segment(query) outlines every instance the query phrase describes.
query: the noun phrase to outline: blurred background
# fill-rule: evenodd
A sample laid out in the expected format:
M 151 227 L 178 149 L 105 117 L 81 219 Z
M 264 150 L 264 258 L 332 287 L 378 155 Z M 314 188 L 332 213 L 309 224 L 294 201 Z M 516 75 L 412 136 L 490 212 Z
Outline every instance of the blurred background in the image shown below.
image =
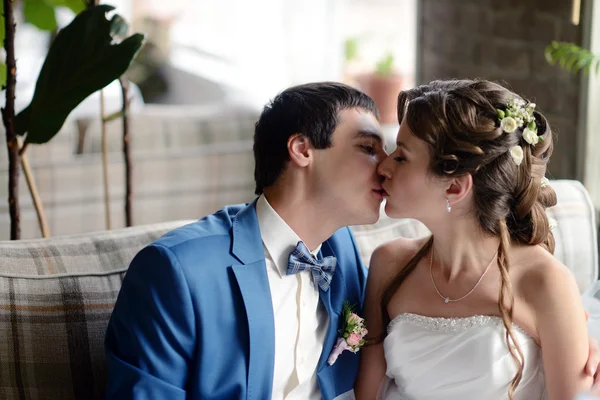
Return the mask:
M 381 111 L 384 131 L 392 144 L 398 128 L 394 106 L 399 90 L 435 79 L 482 77 L 499 81 L 538 104 L 538 108 L 548 117 L 558 138 L 550 169 L 551 177 L 582 180 L 598 210 L 600 203 L 600 163 L 595 154 L 600 151 L 598 79 L 595 73 L 573 73 L 547 62 L 543 51 L 553 40 L 582 45 L 600 54 L 600 4 L 589 0 L 116 0 L 108 2 L 130 23 L 130 31 L 145 33 L 148 39 L 125 76 L 129 82 L 132 182 L 132 220 L 134 225 L 202 217 L 228 204 L 250 201 L 254 197 L 252 145 L 253 127 L 264 104 L 286 87 L 311 81 L 332 80 L 350 83 L 372 95 Z M 122 124 L 116 120 L 107 122 L 108 222 L 102 168 L 100 96 L 97 92 L 82 102 L 70 115 L 58 134 L 47 144 L 29 146 L 27 153 L 52 236 L 124 227 L 125 168 L 122 149 Z M 57 29 L 44 30 L 29 22 L 22 2 L 17 2 L 16 52 L 17 56 L 16 112 L 26 107 L 33 96 L 36 80 Z M 22 239 L 42 236 L 27 185 L 21 174 L 20 193 Z M 123 104 L 117 80 L 104 89 L 105 116 L 119 111 Z M 7 199 L 8 175 L 7 150 L 0 150 L 0 198 Z M 10 222 L 7 201 L 0 202 L 0 239 L 8 239 Z M 76 15 L 67 7 L 55 8 L 57 28 L 67 26 Z

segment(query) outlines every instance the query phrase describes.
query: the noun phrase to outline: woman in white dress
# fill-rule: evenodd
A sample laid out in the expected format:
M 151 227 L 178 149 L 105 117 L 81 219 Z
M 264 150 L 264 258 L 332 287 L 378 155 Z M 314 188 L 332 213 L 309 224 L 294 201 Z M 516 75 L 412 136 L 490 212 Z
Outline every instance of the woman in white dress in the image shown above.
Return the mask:
M 355 388 L 357 399 L 412 399 L 416 400 L 501 399 L 573 399 L 575 394 L 590 387 L 593 380 L 585 371 L 589 345 L 582 302 L 574 279 L 569 270 L 553 257 L 554 241 L 545 209 L 556 204 L 556 195 L 544 176 L 553 147 L 553 139 L 548 122 L 535 106 L 504 87 L 485 80 L 462 80 L 458 81 L 437 81 L 400 93 L 398 105 L 400 128 L 397 138 L 397 149 L 378 167 L 387 193 L 386 213 L 392 218 L 415 218 L 424 223 L 433 234 L 420 240 L 397 239 L 375 250 L 371 261 L 364 312 L 372 343 L 362 349 L 361 365 Z

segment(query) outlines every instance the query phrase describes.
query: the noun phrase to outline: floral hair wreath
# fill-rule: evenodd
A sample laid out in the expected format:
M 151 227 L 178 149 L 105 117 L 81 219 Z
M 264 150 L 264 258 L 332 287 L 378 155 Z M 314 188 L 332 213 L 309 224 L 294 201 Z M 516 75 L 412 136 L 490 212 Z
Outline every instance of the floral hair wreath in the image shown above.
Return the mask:
M 511 133 L 518 129 L 523 129 L 522 134 L 522 138 L 530 145 L 535 146 L 539 141 L 543 141 L 543 137 L 538 136 L 538 132 L 534 117 L 535 103 L 527 103 L 523 100 L 519 99 L 512 99 L 508 104 L 505 110 L 497 109 L 498 120 L 503 131 L 507 133 Z M 517 166 L 521 165 L 524 155 L 523 148 L 519 145 L 515 145 L 510 150 L 510 155 Z M 554 230 L 557 225 L 556 220 L 547 216 L 550 230 Z M 550 182 L 546 177 L 542 177 L 541 184 L 542 188 L 549 186 Z
M 518 129 L 523 129 L 522 134 L 522 138 L 529 144 L 535 146 L 544 137 L 538 136 L 538 132 L 534 117 L 535 103 L 527 103 L 523 100 L 519 99 L 511 99 L 505 110 L 497 109 L 498 120 L 503 131 L 507 133 L 511 133 Z M 519 144 L 510 149 L 510 154 L 513 160 L 517 165 L 521 164 L 524 156 L 523 149 Z

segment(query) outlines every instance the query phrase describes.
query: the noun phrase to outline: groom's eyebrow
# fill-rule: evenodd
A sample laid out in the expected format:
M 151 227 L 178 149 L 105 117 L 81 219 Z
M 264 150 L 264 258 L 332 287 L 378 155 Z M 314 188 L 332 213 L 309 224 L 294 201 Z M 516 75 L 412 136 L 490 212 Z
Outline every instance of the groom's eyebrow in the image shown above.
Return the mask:
M 382 133 L 378 131 L 366 129 L 360 129 L 355 137 L 356 138 L 370 138 L 374 139 L 379 142 L 382 146 L 385 151 L 386 149 L 385 141 L 383 139 Z

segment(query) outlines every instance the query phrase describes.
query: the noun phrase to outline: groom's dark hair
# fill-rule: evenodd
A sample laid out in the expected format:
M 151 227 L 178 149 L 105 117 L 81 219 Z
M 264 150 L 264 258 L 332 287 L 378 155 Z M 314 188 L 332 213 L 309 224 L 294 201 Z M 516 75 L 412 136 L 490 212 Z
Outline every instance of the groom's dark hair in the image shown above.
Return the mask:
M 342 110 L 352 108 L 359 108 L 374 114 L 379 121 L 379 114 L 374 102 L 369 96 L 356 89 L 342 83 L 330 82 L 317 82 L 290 87 L 279 94 L 268 104 L 264 108 L 255 126 L 254 145 L 255 170 L 254 174 L 256 186 L 255 191 L 257 195 L 262 194 L 265 188 L 273 185 L 282 173 L 289 158 L 289 153 L 287 147 L 287 141 L 292 134 L 300 133 L 308 138 L 314 147 L 321 149 L 331 147 L 332 143 L 331 137 L 338 123 L 338 113 Z

